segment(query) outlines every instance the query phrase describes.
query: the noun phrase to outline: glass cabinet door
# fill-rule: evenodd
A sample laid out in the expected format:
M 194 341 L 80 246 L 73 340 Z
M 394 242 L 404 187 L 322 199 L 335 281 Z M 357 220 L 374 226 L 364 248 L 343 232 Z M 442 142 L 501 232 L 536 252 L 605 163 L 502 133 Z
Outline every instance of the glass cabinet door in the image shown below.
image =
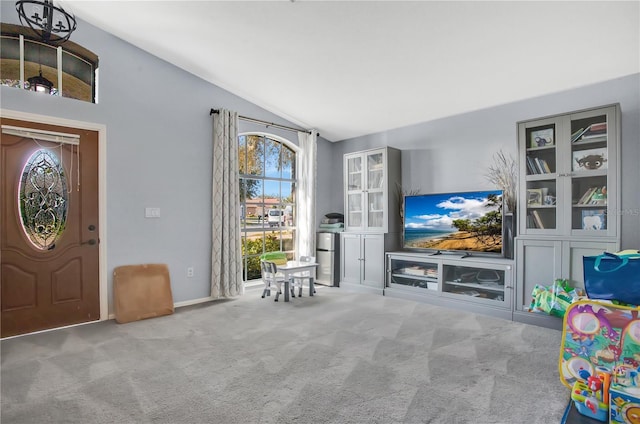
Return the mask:
M 615 107 L 607 107 L 522 123 L 519 127 L 520 159 L 521 163 L 520 202 L 526 208 L 520 208 L 520 234 L 531 235 L 542 234 L 599 238 L 616 236 L 618 224 L 616 210 L 618 202 L 617 164 L 618 132 L 617 112 Z
M 363 213 L 363 200 L 364 178 L 362 163 L 362 156 L 348 157 L 346 166 L 347 170 L 347 186 L 346 188 L 347 202 L 346 206 L 347 210 L 346 222 L 349 227 L 357 228 L 362 227 L 364 218 Z
M 389 259 L 389 278 L 388 285 L 391 287 L 412 290 L 438 292 L 438 263 L 430 263 L 412 260 L 407 260 L 391 257 Z
M 610 199 L 615 199 L 615 194 L 610 192 L 618 184 L 612 184 L 611 180 L 615 174 L 612 170 L 616 166 L 614 143 L 609 143 L 609 139 L 615 139 L 609 133 L 615 130 L 615 125 L 612 121 L 608 109 L 594 111 L 571 115 L 571 138 L 570 151 L 571 167 L 570 171 L 571 203 L 571 233 L 575 235 L 600 236 L 607 235 L 615 228 L 616 213 L 610 213 Z
M 350 231 L 385 232 L 387 227 L 387 191 L 386 149 L 377 149 L 375 150 L 362 152 L 345 155 L 345 179 L 346 183 L 345 192 L 345 206 L 346 210 L 345 223 L 345 230 Z
M 367 230 L 375 229 L 384 227 L 385 214 L 384 205 L 384 189 L 385 173 L 384 156 L 382 152 L 368 153 L 366 158 L 367 168 L 366 196 L 367 214 Z
M 506 306 L 510 305 L 509 291 L 505 291 L 505 287 L 510 287 L 511 283 L 507 280 L 504 269 L 463 266 L 444 263 L 443 267 L 442 292 L 458 296 L 465 296 L 472 297 L 480 302 L 498 303 Z
M 524 161 L 526 168 L 525 184 L 524 189 L 526 204 L 526 219 L 523 224 L 527 230 L 554 230 L 559 228 L 558 208 L 556 206 L 559 189 L 557 178 L 559 172 L 558 149 L 558 139 L 560 127 L 557 122 L 550 120 L 537 122 L 526 127 L 521 135 L 526 142 Z

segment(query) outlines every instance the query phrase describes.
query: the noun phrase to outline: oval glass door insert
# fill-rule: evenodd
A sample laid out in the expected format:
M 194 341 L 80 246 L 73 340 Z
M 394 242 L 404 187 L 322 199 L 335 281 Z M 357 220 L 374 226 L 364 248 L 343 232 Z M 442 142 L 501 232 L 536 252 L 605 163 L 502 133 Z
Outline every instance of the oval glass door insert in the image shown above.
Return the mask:
M 60 161 L 54 152 L 44 149 L 40 149 L 33 153 L 27 161 L 23 169 L 18 191 L 21 221 L 22 227 L 27 237 L 34 246 L 41 250 L 49 250 L 53 248 L 65 229 L 68 199 L 67 184 L 65 173 Z

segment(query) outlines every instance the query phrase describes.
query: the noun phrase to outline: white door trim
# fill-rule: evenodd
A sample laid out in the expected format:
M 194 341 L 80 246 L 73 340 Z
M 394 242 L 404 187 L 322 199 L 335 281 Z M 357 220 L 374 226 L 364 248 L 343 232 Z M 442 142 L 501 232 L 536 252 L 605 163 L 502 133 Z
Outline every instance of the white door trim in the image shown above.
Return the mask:
M 107 320 L 109 307 L 108 302 L 106 257 L 107 259 L 106 245 L 107 247 L 106 226 L 106 132 L 106 125 L 95 123 L 72 120 L 62 118 L 4 109 L 0 108 L 0 117 L 52 125 L 65 126 L 69 127 L 89 130 L 98 132 L 98 173 L 99 227 L 98 236 L 100 241 L 99 246 L 99 282 L 100 304 L 100 321 Z

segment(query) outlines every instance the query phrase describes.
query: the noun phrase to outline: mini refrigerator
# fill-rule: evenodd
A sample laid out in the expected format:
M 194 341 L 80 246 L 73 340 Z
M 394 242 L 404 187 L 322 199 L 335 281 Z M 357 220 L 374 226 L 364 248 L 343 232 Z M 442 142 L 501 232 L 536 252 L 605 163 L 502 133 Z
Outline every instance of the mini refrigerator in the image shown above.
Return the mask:
M 316 274 L 316 283 L 331 286 L 339 286 L 340 264 L 340 246 L 338 233 L 324 232 L 318 232 L 316 235 L 316 260 L 319 265 Z

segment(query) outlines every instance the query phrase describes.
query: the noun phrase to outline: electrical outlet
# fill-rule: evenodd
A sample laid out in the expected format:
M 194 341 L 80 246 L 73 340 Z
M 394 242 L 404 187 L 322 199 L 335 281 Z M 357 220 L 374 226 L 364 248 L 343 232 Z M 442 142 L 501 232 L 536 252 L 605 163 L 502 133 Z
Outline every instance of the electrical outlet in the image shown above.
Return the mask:
M 187 277 L 193 277 L 194 275 L 194 268 L 192 267 L 188 267 L 187 270 Z

